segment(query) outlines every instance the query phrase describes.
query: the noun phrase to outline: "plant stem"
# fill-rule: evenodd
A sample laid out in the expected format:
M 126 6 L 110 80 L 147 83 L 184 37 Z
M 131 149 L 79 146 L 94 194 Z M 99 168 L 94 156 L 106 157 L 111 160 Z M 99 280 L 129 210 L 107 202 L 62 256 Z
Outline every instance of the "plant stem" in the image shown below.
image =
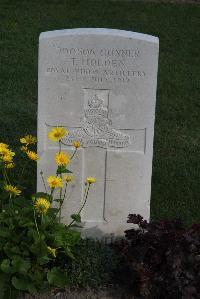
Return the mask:
M 61 215 L 61 209 L 66 195 L 67 185 L 68 185 L 66 181 L 66 183 L 64 193 L 63 198 L 60 198 L 59 212 L 59 221 L 60 223 Z
M 51 192 L 50 195 L 52 198 L 53 195 L 53 191 L 54 193 L 55 188 L 51 188 Z
M 37 232 L 40 238 L 40 235 L 37 223 L 35 212 L 35 209 L 34 212 L 34 219 Z
M 90 187 L 91 184 L 88 184 L 85 189 L 83 199 L 84 199 L 83 204 L 79 210 L 77 214 L 79 214 L 79 216 L 84 207 L 87 201 L 87 199 Z M 69 225 L 66 226 L 69 227 L 75 222 L 75 221 L 76 220 L 72 220 Z
M 63 201 L 64 201 L 66 194 L 67 187 L 68 185 L 66 181 L 66 183 L 63 197 Z
M 61 209 L 63 201 L 62 200 L 62 189 L 63 189 L 61 186 L 60 191 L 59 205 L 59 224 L 61 220 Z M 62 179 L 62 174 L 60 174 L 60 178 Z
M 61 140 L 59 140 L 59 154 L 61 151 Z
M 75 148 L 74 152 L 70 158 L 71 161 L 75 155 L 77 151 L 77 148 Z
M 22 181 L 25 168 L 25 166 L 23 166 L 20 177 L 20 181 Z
M 88 187 L 86 193 L 85 199 L 83 204 L 78 213 L 79 214 L 80 214 L 84 207 L 86 203 L 89 191 L 90 187 L 91 184 L 89 182 Z
M 3 172 L 4 178 L 6 182 L 6 183 L 11 184 L 11 183 L 8 176 L 4 163 L 3 165 Z

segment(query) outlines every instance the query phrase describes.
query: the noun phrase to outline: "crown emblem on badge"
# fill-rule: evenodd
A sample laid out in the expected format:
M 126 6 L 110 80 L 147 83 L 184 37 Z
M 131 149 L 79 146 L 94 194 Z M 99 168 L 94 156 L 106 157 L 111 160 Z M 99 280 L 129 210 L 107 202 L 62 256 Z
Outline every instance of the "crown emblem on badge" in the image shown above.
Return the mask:
M 93 98 L 88 101 L 88 106 L 91 108 L 98 108 L 102 107 L 103 103 L 103 99 L 100 98 L 95 94 Z

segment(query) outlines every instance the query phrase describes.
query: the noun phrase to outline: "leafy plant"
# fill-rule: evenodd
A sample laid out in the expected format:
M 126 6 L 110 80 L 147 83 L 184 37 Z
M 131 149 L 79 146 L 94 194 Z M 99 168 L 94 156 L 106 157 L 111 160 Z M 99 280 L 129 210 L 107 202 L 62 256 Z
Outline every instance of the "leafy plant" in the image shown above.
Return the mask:
M 45 192 L 39 192 L 28 198 L 23 196 L 23 186 L 16 186 L 11 183 L 11 178 L 10 173 L 15 166 L 14 159 L 15 154 L 6 143 L 0 143 L 0 168 L 1 172 L 0 183 L 0 299 L 16 298 L 19 292 L 22 291 L 31 293 L 44 292 L 54 287 L 63 287 L 69 283 L 69 274 L 63 265 L 74 259 L 74 248 L 80 241 L 80 231 L 77 230 L 77 223 L 81 223 L 81 218 L 80 214 L 86 202 L 91 184 L 90 178 L 86 179 L 83 204 L 78 211 L 72 215 L 72 219 L 70 223 L 65 225 L 61 221 L 61 209 L 67 193 L 67 187 L 74 177 L 68 174 L 73 172 L 66 168 L 76 153 L 80 143 L 76 142 L 74 145 L 75 150 L 71 157 L 66 153 L 61 150 L 61 140 L 68 132 L 63 128 L 52 128 L 48 135 L 50 140 L 59 142 L 59 150 L 55 157 L 55 161 L 57 165 L 56 175 L 47 177 L 48 186 L 46 186 L 45 180 L 41 171 L 41 176 L 44 184 Z M 37 141 L 35 137 L 28 135 L 19 140 L 22 144 L 21 153 L 28 162 L 35 162 L 40 158 L 32 148 Z M 59 192 L 59 197 L 54 195 L 56 188 Z M 62 259 L 62 264 L 58 262 Z
M 125 231 L 125 235 L 126 239 L 116 243 L 116 247 L 122 259 L 120 268 L 118 274 L 118 279 L 121 280 L 130 287 L 135 294 L 142 296 L 142 298 L 175 299 L 175 298 L 192 299 L 200 298 L 200 224 L 195 224 L 189 228 L 185 228 L 179 219 L 171 221 L 153 221 L 149 223 L 143 219 L 140 215 L 131 214 L 127 217 L 129 223 L 137 224 L 139 228 L 130 229 Z

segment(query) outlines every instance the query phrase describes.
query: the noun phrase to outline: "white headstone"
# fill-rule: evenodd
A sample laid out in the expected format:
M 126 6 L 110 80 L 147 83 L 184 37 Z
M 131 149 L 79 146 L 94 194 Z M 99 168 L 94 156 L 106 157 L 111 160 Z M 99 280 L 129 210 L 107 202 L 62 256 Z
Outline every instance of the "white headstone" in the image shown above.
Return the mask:
M 153 36 L 121 30 L 103 29 L 72 29 L 41 33 L 39 45 L 39 77 L 38 132 L 38 151 L 41 157 L 38 167 L 38 191 L 43 191 L 43 185 L 39 174 L 42 169 L 45 176 L 54 174 L 56 167 L 54 160 L 54 155 L 58 150 L 57 146 L 47 139 L 47 134 L 51 127 L 65 126 L 71 133 L 62 141 L 66 143 L 64 150 L 72 153 L 71 141 L 76 140 L 81 141 L 82 145 L 71 165 L 76 179 L 68 191 L 68 198 L 64 203 L 62 211 L 63 222 L 68 222 L 71 214 L 77 211 L 81 204 L 83 194 L 85 177 L 92 176 L 97 179 L 96 184 L 92 185 L 87 204 L 82 213 L 82 220 L 84 224 L 84 234 L 88 236 L 99 237 L 111 234 L 121 235 L 128 226 L 126 220 L 129 213 L 138 213 L 148 220 L 150 212 L 150 202 L 154 125 L 156 96 L 157 70 L 159 45 L 158 38 Z

